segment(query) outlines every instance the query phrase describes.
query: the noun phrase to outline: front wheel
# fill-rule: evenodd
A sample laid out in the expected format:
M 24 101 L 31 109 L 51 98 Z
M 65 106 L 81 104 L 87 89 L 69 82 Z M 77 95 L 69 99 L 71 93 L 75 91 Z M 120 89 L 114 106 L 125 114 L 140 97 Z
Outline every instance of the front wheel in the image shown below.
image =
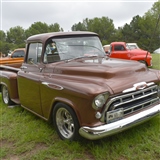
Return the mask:
M 14 104 L 13 101 L 11 101 L 9 94 L 9 92 L 7 86 L 3 85 L 2 86 L 2 98 L 3 102 L 7 105 L 11 105 Z
M 143 60 L 139 60 L 139 62 L 145 64 L 147 66 L 148 66 L 146 61 Z
M 78 140 L 80 138 L 79 131 L 79 125 L 78 120 L 75 113 L 72 108 L 65 104 L 61 103 L 57 103 L 54 108 L 53 111 L 53 123 L 55 127 L 58 134 L 62 140 L 72 140 L 70 141 Z

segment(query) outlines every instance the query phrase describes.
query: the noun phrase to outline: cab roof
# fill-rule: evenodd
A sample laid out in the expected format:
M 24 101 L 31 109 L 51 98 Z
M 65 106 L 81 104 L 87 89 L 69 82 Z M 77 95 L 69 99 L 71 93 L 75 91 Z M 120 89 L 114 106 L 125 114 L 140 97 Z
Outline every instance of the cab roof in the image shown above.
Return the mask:
M 57 37 L 67 37 L 72 36 L 70 37 L 75 36 L 85 36 L 83 35 L 88 36 L 97 36 L 99 35 L 93 32 L 83 31 L 74 31 L 72 32 L 56 32 L 44 33 L 31 36 L 27 39 L 27 43 L 32 42 L 37 42 L 37 41 L 41 42 L 45 42 L 47 39 Z

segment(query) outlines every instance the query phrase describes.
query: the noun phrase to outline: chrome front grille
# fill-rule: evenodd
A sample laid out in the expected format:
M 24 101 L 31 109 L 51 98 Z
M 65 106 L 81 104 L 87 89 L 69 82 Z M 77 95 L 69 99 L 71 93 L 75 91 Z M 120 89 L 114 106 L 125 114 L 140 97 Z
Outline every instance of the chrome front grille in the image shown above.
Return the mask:
M 102 121 L 105 121 L 106 114 L 108 111 L 112 111 L 114 110 L 123 108 L 124 114 L 124 116 L 128 114 L 132 113 L 138 110 L 143 109 L 152 105 L 159 103 L 160 99 L 158 96 L 158 86 L 156 85 L 152 86 L 151 86 L 142 90 L 140 90 L 125 94 L 115 97 L 111 98 L 108 103 L 107 103 L 105 108 L 103 112 Z

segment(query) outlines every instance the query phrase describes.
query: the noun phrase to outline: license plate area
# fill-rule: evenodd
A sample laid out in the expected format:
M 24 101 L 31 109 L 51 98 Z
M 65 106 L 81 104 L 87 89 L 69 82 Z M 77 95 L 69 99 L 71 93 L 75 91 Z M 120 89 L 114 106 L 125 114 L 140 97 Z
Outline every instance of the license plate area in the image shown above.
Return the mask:
M 107 112 L 106 117 L 106 119 L 107 123 L 111 123 L 121 119 L 123 118 L 124 114 L 123 108 L 119 108 L 121 109 L 117 109 L 112 111 Z

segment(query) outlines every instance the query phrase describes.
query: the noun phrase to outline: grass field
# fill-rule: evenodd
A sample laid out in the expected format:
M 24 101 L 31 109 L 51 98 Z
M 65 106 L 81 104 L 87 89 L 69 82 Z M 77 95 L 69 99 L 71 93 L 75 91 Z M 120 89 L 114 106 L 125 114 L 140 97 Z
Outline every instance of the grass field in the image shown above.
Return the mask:
M 3 160 L 160 160 L 160 116 L 156 117 L 145 123 L 121 133 L 99 140 L 95 141 L 83 140 L 79 142 L 74 142 L 64 141 L 60 140 L 52 125 L 47 123 L 43 120 L 30 113 L 19 106 L 13 107 L 15 108 L 10 108 L 3 104 L 2 105 L 1 96 L 0 94 L 0 142 L 1 146 L 0 151 L 0 159 Z M 160 55 L 153 55 L 153 68 L 160 69 Z
M 152 54 L 152 59 L 153 67 L 151 68 L 159 69 L 160 71 L 160 54 Z

